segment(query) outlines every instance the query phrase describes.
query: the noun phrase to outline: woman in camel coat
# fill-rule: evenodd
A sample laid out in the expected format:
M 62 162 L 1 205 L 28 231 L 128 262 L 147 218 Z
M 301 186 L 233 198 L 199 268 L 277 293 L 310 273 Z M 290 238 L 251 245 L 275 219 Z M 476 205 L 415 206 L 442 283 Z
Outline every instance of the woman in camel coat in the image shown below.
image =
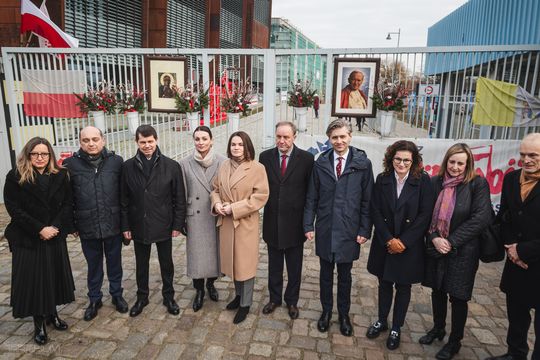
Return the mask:
M 253 145 L 249 137 L 245 132 L 240 131 L 232 134 L 229 140 L 227 150 L 228 159 L 223 162 L 213 183 L 213 190 L 211 194 L 212 212 L 219 216 L 217 224 L 219 230 L 220 246 L 221 272 L 230 277 L 234 281 L 236 293 L 234 300 L 226 306 L 230 310 L 238 309 L 233 323 L 237 324 L 244 320 L 248 313 L 252 302 L 254 279 L 257 271 L 260 233 L 259 216 L 258 212 L 267 202 L 269 195 L 269 187 L 264 166 L 254 160 L 255 154 Z

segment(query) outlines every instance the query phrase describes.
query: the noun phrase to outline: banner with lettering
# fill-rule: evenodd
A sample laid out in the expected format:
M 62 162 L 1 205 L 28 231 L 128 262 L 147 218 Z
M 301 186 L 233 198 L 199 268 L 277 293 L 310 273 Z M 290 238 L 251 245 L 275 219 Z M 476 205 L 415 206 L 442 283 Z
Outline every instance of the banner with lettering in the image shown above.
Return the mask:
M 471 147 L 474 156 L 476 172 L 487 179 L 490 187 L 493 208 L 497 213 L 499 206 L 503 179 L 505 174 L 520 167 L 519 152 L 520 141 L 516 140 L 462 140 Z M 440 164 L 448 148 L 457 142 L 452 139 L 406 139 L 415 142 L 419 148 L 423 158 L 425 170 L 431 176 L 436 175 L 440 168 Z M 382 171 L 382 161 L 387 147 L 399 139 L 362 137 L 353 137 L 351 145 L 365 151 L 373 166 L 373 171 L 375 176 Z M 313 136 L 300 134 L 295 142 L 297 146 L 307 150 L 316 155 L 331 147 L 326 136 Z

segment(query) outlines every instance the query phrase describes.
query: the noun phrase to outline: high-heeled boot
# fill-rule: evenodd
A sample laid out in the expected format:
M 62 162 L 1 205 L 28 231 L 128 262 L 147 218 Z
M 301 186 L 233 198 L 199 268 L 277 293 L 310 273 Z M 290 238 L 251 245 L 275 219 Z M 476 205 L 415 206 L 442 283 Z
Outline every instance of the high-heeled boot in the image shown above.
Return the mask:
M 35 316 L 33 317 L 34 321 L 34 340 L 37 344 L 42 345 L 46 344 L 47 340 L 48 340 L 45 323 L 45 317 L 43 316 Z
M 48 325 L 53 324 L 54 328 L 58 330 L 63 331 L 68 329 L 68 325 L 65 321 L 60 318 L 59 317 L 58 313 L 55 311 L 53 315 L 49 315 L 46 320 L 46 324 Z

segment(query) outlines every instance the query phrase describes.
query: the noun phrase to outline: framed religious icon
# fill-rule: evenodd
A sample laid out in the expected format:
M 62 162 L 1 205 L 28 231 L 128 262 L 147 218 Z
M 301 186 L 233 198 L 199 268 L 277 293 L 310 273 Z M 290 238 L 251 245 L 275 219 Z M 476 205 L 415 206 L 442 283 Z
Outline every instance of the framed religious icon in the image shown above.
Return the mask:
M 376 109 L 373 103 L 372 97 L 378 82 L 380 61 L 380 58 L 334 58 L 334 70 L 332 100 L 332 116 L 343 117 L 374 117 L 376 113 Z
M 186 83 L 188 73 L 187 64 L 187 59 L 184 57 L 158 56 L 146 56 L 146 74 L 148 94 L 148 111 L 173 113 L 177 112 L 175 101 L 175 88 L 181 91 Z

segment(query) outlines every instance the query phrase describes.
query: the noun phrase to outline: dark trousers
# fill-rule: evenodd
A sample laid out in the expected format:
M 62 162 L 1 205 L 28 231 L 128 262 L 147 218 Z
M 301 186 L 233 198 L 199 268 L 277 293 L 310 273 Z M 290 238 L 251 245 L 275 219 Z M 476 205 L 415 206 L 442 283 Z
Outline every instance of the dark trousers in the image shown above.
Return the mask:
M 285 304 L 296 306 L 299 298 L 301 279 L 303 256 L 303 243 L 301 245 L 285 249 L 278 249 L 268 245 L 268 268 L 269 274 L 268 281 L 268 285 L 270 296 L 270 301 L 276 304 L 282 304 L 283 275 L 284 259 L 286 264 L 287 270 L 288 280 L 284 296 Z
M 450 295 L 451 311 L 451 332 L 449 338 L 449 342 L 459 342 L 463 339 L 465 326 L 468 312 L 468 302 L 454 297 Z M 444 329 L 446 325 L 448 295 L 444 291 L 434 290 L 432 292 L 432 303 L 433 311 L 434 327 L 440 329 Z
M 351 285 L 352 283 L 351 271 L 353 263 L 339 263 L 329 262 L 321 258 L 320 259 L 320 294 L 322 307 L 324 312 L 331 312 L 333 307 L 333 279 L 334 265 L 337 265 L 338 280 L 337 289 L 337 300 L 338 312 L 341 317 L 349 314 L 350 304 Z
M 162 295 L 164 300 L 172 300 L 174 297 L 174 290 L 173 285 L 174 269 L 172 257 L 172 239 L 155 243 L 157 248 L 158 258 L 160 267 L 162 282 Z M 144 244 L 134 241 L 134 245 L 136 261 L 137 299 L 140 300 L 148 299 L 149 293 L 149 262 L 151 250 L 151 244 Z
M 531 321 L 531 316 L 530 312 L 531 308 L 535 308 L 534 325 L 536 339 L 531 360 L 540 360 L 540 341 L 538 337 L 540 334 L 540 308 L 537 304 L 533 304 L 525 298 L 515 295 L 507 294 L 506 298 L 507 306 L 507 312 L 509 324 L 507 336 L 508 353 L 512 355 L 518 360 L 526 360 L 529 348 L 527 341 L 528 332 Z
M 121 296 L 123 291 L 121 283 L 123 274 L 121 257 L 122 239 L 121 235 L 115 236 L 103 239 L 81 239 L 81 247 L 87 263 L 88 271 L 87 277 L 88 297 L 91 302 L 95 302 L 102 299 L 103 294 L 101 290 L 103 283 L 104 276 L 103 263 L 103 255 L 105 255 L 107 270 L 107 275 L 109 283 L 109 291 L 112 297 Z
M 193 279 L 193 285 L 196 290 L 204 290 L 205 280 L 204 278 L 199 278 L 201 279 Z M 207 278 L 206 281 L 206 285 L 207 287 L 213 284 L 217 278 L 218 277 L 215 277 L 211 278 Z
M 393 318 L 392 325 L 393 329 L 401 328 L 404 324 L 405 319 L 411 296 L 411 284 L 399 284 L 383 280 L 382 278 L 379 278 L 378 298 L 379 314 L 378 312 L 379 320 L 385 324 L 392 304 L 393 296 L 393 286 L 395 286 L 396 290 L 394 301 Z

